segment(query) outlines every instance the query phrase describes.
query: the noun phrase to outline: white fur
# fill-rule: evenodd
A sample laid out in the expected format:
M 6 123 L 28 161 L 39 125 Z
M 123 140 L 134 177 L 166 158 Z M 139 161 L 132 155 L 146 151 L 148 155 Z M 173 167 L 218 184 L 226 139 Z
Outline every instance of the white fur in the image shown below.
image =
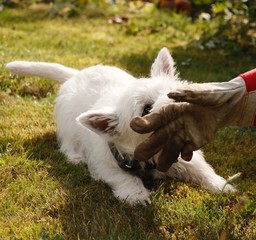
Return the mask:
M 62 83 L 56 102 L 57 133 L 61 151 L 66 155 L 70 162 L 75 163 L 82 162 L 87 164 L 92 177 L 96 180 L 102 180 L 111 187 L 115 196 L 121 200 L 125 200 L 130 204 L 150 202 L 150 193 L 144 186 L 140 178 L 122 170 L 118 165 L 108 147 L 108 141 L 113 142 L 121 152 L 133 154 L 136 146 L 149 136 L 135 133 L 130 127 L 131 119 L 142 114 L 144 106 L 148 104 L 153 104 L 152 111 L 156 110 L 171 101 L 166 95 L 170 90 L 189 83 L 180 81 L 175 71 L 174 62 L 167 49 L 163 48 L 159 53 L 151 69 L 151 78 L 136 79 L 125 71 L 114 67 L 98 65 L 86 68 L 80 71 L 57 64 L 36 62 L 17 61 L 7 64 L 7 68 L 14 73 L 25 75 L 35 75 L 43 77 L 47 77 Z M 226 183 L 225 179 L 216 174 L 212 168 L 205 160 L 201 151 L 195 151 L 191 161 L 187 162 L 179 158 L 178 162 L 173 164 L 167 173 L 161 173 L 154 169 L 152 175 L 157 178 L 167 176 L 185 181 L 197 183 L 214 192 L 220 192 Z M 224 191 L 234 191 L 233 187 L 228 184 Z
M 55 63 L 35 62 L 19 61 L 15 61 L 7 64 L 6 66 L 11 72 L 16 73 L 22 75 L 34 75 L 47 78 L 52 79 L 60 83 L 62 83 L 66 81 L 75 75 L 80 72 L 78 70 L 62 66 L 62 65 Z

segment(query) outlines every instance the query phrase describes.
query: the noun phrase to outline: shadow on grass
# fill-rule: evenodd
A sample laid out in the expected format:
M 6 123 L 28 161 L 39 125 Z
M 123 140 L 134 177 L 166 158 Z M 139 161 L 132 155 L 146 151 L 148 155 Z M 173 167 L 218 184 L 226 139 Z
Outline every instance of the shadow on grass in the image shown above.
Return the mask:
M 146 77 L 150 75 L 150 72 L 151 66 L 156 56 L 153 56 L 153 54 L 147 53 L 143 54 L 131 54 L 127 55 L 127 54 L 120 56 L 119 57 L 117 60 L 123 67 L 126 70 L 132 75 L 136 77 Z M 157 50 L 156 53 L 157 55 Z
M 181 79 L 185 79 L 194 82 L 219 82 L 228 81 L 239 74 L 254 68 L 256 67 L 254 61 L 255 55 L 252 53 L 233 52 L 223 49 L 201 50 L 195 47 L 189 46 L 185 47 L 178 47 L 170 48 L 169 50 L 176 64 L 177 70 L 180 74 Z M 118 58 L 118 60 L 124 68 L 136 76 L 149 76 L 151 67 L 158 53 L 162 47 L 166 46 L 165 42 L 162 46 L 151 48 L 143 54 L 136 54 L 124 55 Z
M 110 188 L 105 184 L 101 182 L 97 182 L 92 179 L 86 166 L 82 164 L 76 165 L 71 164 L 66 161 L 65 156 L 58 151 L 58 146 L 55 133 L 49 132 L 42 136 L 34 138 L 24 144 L 26 150 L 30 156 L 30 159 L 43 160 L 52 167 L 48 169 L 49 175 L 57 179 L 65 193 L 65 203 L 63 207 L 59 209 L 50 210 L 49 215 L 54 218 L 60 219 L 63 231 L 63 233 L 57 233 L 65 239 L 77 239 L 78 235 L 82 239 L 151 239 L 147 236 L 153 235 L 155 240 L 162 237 L 154 220 L 154 214 L 151 206 L 146 207 L 140 206 L 132 207 L 119 201 L 114 197 Z

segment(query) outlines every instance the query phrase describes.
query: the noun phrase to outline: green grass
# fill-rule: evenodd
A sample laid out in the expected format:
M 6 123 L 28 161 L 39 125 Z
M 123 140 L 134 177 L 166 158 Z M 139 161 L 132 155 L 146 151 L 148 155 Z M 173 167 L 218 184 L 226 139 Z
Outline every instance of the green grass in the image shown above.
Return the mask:
M 5 67 L 6 62 L 19 59 L 40 61 L 52 61 L 79 68 L 101 63 L 122 67 L 136 76 L 147 75 L 154 58 L 161 47 L 167 46 L 173 54 L 182 78 L 197 82 L 218 81 L 227 81 L 239 73 L 255 67 L 255 56 L 215 49 L 202 51 L 193 47 L 189 43 L 201 35 L 196 23 L 192 23 L 188 18 L 169 13 L 154 11 L 150 13 L 142 12 L 136 14 L 125 12 L 129 19 L 128 25 L 108 24 L 107 19 L 113 13 L 99 9 L 87 9 L 81 16 L 71 19 L 56 18 L 49 19 L 45 10 L 19 9 L 15 10 L 5 9 L 0 15 L 0 157 L 0 239 L 158 239 L 219 239 L 221 235 L 226 234 L 228 239 L 256 239 L 256 132 L 251 129 L 242 129 L 228 128 L 219 132 L 214 141 L 204 148 L 206 158 L 221 176 L 227 177 L 241 171 L 243 175 L 236 183 L 239 192 L 228 196 L 211 194 L 197 185 L 167 180 L 153 183 L 152 205 L 132 207 L 115 199 L 112 194 L 110 188 L 103 183 L 92 180 L 85 165 L 74 166 L 66 162 L 65 156 L 58 152 L 58 144 L 55 136 L 54 103 L 58 85 L 48 80 L 29 77 L 10 76 Z

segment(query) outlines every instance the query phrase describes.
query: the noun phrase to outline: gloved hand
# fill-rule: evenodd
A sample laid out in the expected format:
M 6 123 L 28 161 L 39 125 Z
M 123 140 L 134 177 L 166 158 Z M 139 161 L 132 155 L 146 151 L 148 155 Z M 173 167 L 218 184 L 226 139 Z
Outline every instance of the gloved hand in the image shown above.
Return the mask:
M 135 159 L 142 161 L 146 161 L 160 151 L 160 153 L 157 164 L 158 170 L 163 171 L 167 171 L 174 161 L 175 162 L 180 153 L 183 160 L 190 160 L 192 157 L 192 152 L 200 148 L 214 138 L 215 133 L 220 129 L 226 126 L 234 125 L 243 126 L 253 126 L 256 102 L 256 69 L 249 72 L 249 78 L 242 75 L 228 82 L 222 83 L 215 83 L 193 84 L 182 87 L 176 91 L 168 93 L 168 97 L 173 98 L 176 102 L 163 107 L 158 112 L 154 112 L 143 117 L 137 117 L 131 121 L 131 126 L 133 130 L 139 133 L 147 133 L 155 131 L 150 137 L 136 148 L 134 155 Z M 246 84 L 244 78 L 249 79 Z

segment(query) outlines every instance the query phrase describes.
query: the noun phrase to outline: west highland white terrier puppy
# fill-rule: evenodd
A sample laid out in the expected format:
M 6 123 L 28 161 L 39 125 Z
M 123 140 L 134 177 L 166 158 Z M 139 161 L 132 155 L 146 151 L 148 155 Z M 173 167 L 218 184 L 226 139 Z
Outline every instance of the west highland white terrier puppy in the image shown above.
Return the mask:
M 188 83 L 179 79 L 176 72 L 173 59 L 167 49 L 163 47 L 152 65 L 150 78 L 136 78 L 124 71 L 115 67 L 98 65 L 79 70 L 69 68 L 59 64 L 53 63 L 18 61 L 14 61 L 7 64 L 7 68 L 13 73 L 23 75 L 33 75 L 51 79 L 62 83 L 56 101 L 56 107 L 57 135 L 61 149 L 71 163 L 87 163 L 92 178 L 107 183 L 112 189 L 114 196 L 131 204 L 142 203 L 150 203 L 150 191 L 144 187 L 141 178 L 131 173 L 135 168 L 147 171 L 156 178 L 170 177 L 184 181 L 190 181 L 201 185 L 214 192 L 220 192 L 227 183 L 225 179 L 216 174 L 212 167 L 206 162 L 201 151 L 195 151 L 192 160 L 188 162 L 180 158 L 171 167 L 166 173 L 156 171 L 154 160 L 144 163 L 133 160 L 133 154 L 136 146 L 147 138 L 148 134 L 141 135 L 133 131 L 130 126 L 130 121 L 137 116 L 141 116 L 158 109 L 172 101 L 166 96 L 169 91 Z M 235 191 L 234 187 L 227 184 L 224 191 Z

